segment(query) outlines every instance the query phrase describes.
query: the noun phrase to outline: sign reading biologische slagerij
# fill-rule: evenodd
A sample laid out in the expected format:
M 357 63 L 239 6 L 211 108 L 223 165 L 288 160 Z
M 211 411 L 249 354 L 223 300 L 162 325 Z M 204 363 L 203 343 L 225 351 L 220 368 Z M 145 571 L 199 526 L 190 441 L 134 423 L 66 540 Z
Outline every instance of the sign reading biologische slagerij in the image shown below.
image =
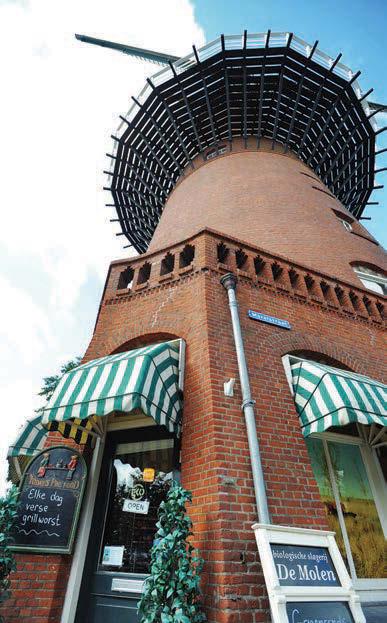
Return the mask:
M 297 546 L 286 544 L 271 544 L 271 549 L 279 581 L 282 586 L 340 586 L 337 574 L 327 547 L 317 547 Z
M 62 446 L 45 449 L 40 453 L 29 463 L 22 480 L 20 488 L 18 511 L 17 519 L 13 531 L 14 544 L 13 549 L 27 551 L 71 553 L 87 474 L 87 469 L 83 457 L 74 449 Z

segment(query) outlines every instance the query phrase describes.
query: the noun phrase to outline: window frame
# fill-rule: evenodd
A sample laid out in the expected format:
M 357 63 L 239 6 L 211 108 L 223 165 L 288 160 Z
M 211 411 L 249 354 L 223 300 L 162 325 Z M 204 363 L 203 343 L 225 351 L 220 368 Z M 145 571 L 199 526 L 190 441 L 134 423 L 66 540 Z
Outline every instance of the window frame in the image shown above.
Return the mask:
M 332 473 L 332 467 L 327 443 L 330 441 L 349 444 L 358 446 L 365 469 L 385 539 L 387 539 L 387 507 L 386 484 L 375 448 L 370 447 L 360 432 L 361 425 L 357 424 L 359 437 L 334 432 L 312 433 L 309 438 L 321 440 L 330 475 L 332 488 L 337 506 L 338 518 L 343 537 L 344 544 L 348 538 L 344 520 L 341 511 L 341 507 L 337 505 L 336 494 L 338 494 L 337 485 Z M 350 565 L 350 576 L 357 591 L 373 591 L 373 598 L 375 591 L 383 591 L 383 595 L 378 593 L 378 599 L 387 599 L 387 578 L 357 578 Z M 287 354 L 282 357 L 283 366 L 292 397 L 294 397 L 294 391 L 292 382 L 291 363 L 307 360 L 304 358 Z M 345 544 L 348 561 L 352 557 L 348 541 L 350 556 L 348 556 L 348 549 Z M 371 595 L 367 595 L 367 599 L 371 599 Z
M 364 287 L 370 291 L 383 296 L 387 296 L 387 278 L 381 273 L 376 275 L 371 273 L 365 272 L 357 266 L 352 266 L 353 269 L 356 275 L 359 279 Z M 377 292 L 373 289 L 368 286 L 366 282 L 370 282 L 381 286 L 382 292 Z M 383 289 L 385 289 L 386 293 L 383 292 Z M 374 271 L 375 273 L 378 271 Z
M 329 441 L 358 446 L 360 450 L 360 454 L 362 458 L 383 532 L 387 540 L 387 500 L 383 489 L 385 489 L 384 479 L 375 450 L 369 447 L 361 437 L 355 437 L 338 433 L 323 432 L 325 433 L 311 433 L 310 438 L 321 440 L 327 462 L 331 480 L 331 484 L 337 507 L 339 525 L 342 532 L 343 538 L 346 548 L 346 552 L 348 560 L 352 559 L 352 554 L 348 555 L 348 548 L 351 553 L 350 546 L 346 544 L 347 532 L 344 519 L 341 512 L 341 507 L 337 505 L 336 494 L 338 494 L 337 485 L 333 476 L 331 462 L 328 447 Z M 354 584 L 355 589 L 364 590 L 369 590 L 377 588 L 387 590 L 387 578 L 357 578 L 356 570 L 354 574 L 350 564 L 350 576 Z
M 348 232 L 352 232 L 353 230 L 353 228 L 351 222 L 348 221 L 343 218 L 338 217 L 344 227 Z

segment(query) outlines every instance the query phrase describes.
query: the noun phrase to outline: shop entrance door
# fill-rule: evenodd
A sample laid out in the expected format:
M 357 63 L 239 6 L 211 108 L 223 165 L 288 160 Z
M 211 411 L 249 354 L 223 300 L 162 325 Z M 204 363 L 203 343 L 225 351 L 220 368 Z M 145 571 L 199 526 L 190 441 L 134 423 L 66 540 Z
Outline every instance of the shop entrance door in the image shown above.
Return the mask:
M 158 510 L 160 504 L 165 498 L 173 473 L 175 452 L 173 437 L 157 426 L 144 429 L 121 431 L 108 436 L 101 471 L 99 487 L 97 495 L 76 619 L 76 623 L 138 623 L 137 609 L 144 581 L 149 573 L 150 563 L 150 551 L 155 535 Z

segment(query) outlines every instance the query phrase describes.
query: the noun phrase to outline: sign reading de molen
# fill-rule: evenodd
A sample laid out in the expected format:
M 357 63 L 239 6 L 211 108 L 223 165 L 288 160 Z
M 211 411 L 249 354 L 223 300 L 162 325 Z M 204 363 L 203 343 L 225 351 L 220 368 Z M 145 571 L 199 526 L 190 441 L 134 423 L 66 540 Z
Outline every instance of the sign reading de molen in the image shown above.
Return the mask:
M 19 498 L 18 513 L 13 532 L 14 544 L 12 548 L 16 550 L 50 552 L 71 553 L 87 475 L 87 469 L 83 457 L 74 449 L 63 446 L 57 446 L 41 451 L 29 464 L 21 482 Z
M 271 544 L 271 548 L 274 562 L 279 581 L 281 586 L 318 586 L 323 587 L 340 585 L 328 548 L 322 547 L 295 546 L 286 544 Z

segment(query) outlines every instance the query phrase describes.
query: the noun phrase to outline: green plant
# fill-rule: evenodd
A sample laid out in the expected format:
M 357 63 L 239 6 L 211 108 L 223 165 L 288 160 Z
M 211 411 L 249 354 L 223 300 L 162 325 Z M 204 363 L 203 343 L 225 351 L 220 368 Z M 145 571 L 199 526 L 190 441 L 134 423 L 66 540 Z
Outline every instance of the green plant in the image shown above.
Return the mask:
M 55 375 L 43 378 L 43 386 L 38 394 L 40 396 L 44 396 L 47 402 L 50 400 L 58 384 L 62 377 L 65 373 L 69 372 L 80 365 L 81 357 L 77 356 L 75 359 L 71 360 L 61 366 L 60 374 Z M 43 411 L 44 406 L 35 410 L 38 413 Z
M 12 542 L 11 531 L 15 521 L 17 513 L 17 504 L 18 489 L 15 485 L 9 488 L 4 497 L 0 497 L 0 604 L 4 602 L 10 595 L 9 587 L 10 583 L 9 575 L 16 567 L 13 553 L 10 548 Z
M 191 535 L 192 522 L 186 514 L 186 503 L 192 501 L 191 493 L 182 488 L 179 484 L 173 482 L 168 492 L 166 501 L 161 503 L 159 511 L 159 520 L 157 524 L 157 531 L 151 553 L 151 563 L 150 574 L 145 583 L 144 592 L 139 605 L 141 623 L 201 623 L 205 620 L 200 597 L 200 575 L 203 565 L 203 561 L 188 540 Z

